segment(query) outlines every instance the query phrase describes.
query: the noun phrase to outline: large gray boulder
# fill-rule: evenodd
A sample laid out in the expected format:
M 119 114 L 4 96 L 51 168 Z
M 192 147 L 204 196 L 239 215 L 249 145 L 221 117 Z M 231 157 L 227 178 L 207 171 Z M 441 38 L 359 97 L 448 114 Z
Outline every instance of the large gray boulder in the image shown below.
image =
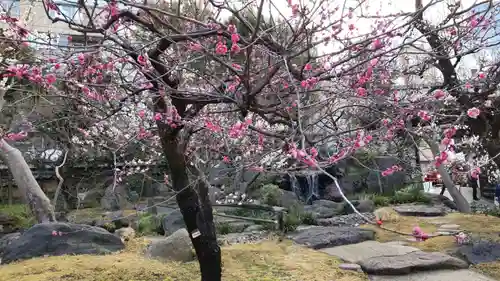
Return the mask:
M 342 214 L 344 206 L 344 203 L 339 203 L 327 200 L 317 200 L 312 203 L 312 205 L 308 205 L 304 206 L 304 211 L 309 212 L 313 214 L 315 218 L 320 219 L 329 218 Z
M 359 262 L 359 263 L 364 271 L 369 274 L 380 275 L 398 275 L 409 274 L 418 271 L 422 271 L 448 269 L 463 269 L 468 268 L 468 263 L 460 259 L 438 252 L 430 252 L 416 251 L 402 255 L 375 257 L 365 259 Z
M 296 195 L 293 191 L 281 190 L 281 193 L 278 199 L 278 205 L 283 207 L 285 208 L 289 208 L 294 206 L 295 205 L 300 204 L 300 202 Z
M 3 235 L 0 238 L 0 258 L 5 248 L 11 243 L 17 239 L 21 236 L 21 233 L 17 232 L 13 233 L 11 233 Z
M 175 232 L 180 229 L 186 228 L 184 220 L 182 214 L 180 210 L 175 210 L 171 212 L 162 216 L 162 226 L 164 231 L 167 236 L 174 233 Z
M 374 240 L 375 236 L 375 232 L 372 230 L 353 227 L 315 227 L 311 228 L 308 228 L 291 235 L 290 238 L 297 243 L 315 249 L 320 249 L 330 247 L 346 245 L 363 242 L 369 240 Z
M 179 229 L 171 235 L 165 238 L 160 238 L 152 239 L 146 250 L 145 257 L 156 259 L 163 261 L 175 261 L 186 262 L 193 261 L 195 258 L 189 234 L 186 229 Z
M 2 263 L 8 263 L 19 260 L 29 259 L 34 257 L 49 256 L 74 255 L 81 254 L 106 254 L 122 250 L 125 246 L 120 238 L 101 228 L 85 225 L 61 223 L 46 223 L 42 224 L 38 224 L 27 230 L 5 247 L 1 256 Z
M 104 194 L 100 200 L 101 206 L 104 210 L 115 211 L 122 209 L 127 209 L 125 208 L 131 207 L 131 203 L 128 200 L 128 190 L 127 186 L 118 184 L 119 185 L 109 185 L 105 190 Z
M 351 200 L 351 202 L 358 212 L 362 213 L 366 213 L 373 212 L 375 209 L 375 205 L 373 201 L 371 200 L 365 199 L 367 200 Z M 344 208 L 344 213 L 346 214 L 350 214 L 355 213 L 351 206 L 345 203 Z

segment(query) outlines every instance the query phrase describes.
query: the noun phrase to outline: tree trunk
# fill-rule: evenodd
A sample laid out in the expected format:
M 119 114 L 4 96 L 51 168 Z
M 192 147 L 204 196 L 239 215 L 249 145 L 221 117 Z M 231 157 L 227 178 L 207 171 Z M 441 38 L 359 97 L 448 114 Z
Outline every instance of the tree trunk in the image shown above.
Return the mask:
M 29 206 L 38 223 L 50 222 L 54 222 L 55 220 L 54 210 L 48 198 L 38 184 L 22 154 L 18 149 L 11 146 L 5 140 L 1 139 L 0 142 L 0 157 L 9 168 L 15 182 L 18 187 L 22 192 L 25 201 Z
M 447 171 L 443 165 L 440 165 L 437 169 L 443 181 L 443 184 L 450 194 L 457 207 L 458 211 L 465 213 L 470 213 L 471 209 L 468 202 L 458 190 L 455 186 L 452 179 Z M 436 156 L 440 153 L 438 144 L 434 140 L 425 139 L 429 146 L 434 156 Z
M 7 189 L 8 187 L 8 205 L 12 205 L 13 203 L 13 185 L 11 181 L 9 181 L 8 185 Z
M 195 191 L 193 184 L 190 184 L 187 173 L 188 167 L 184 155 L 183 146 L 179 144 L 178 137 L 162 136 L 162 146 L 169 166 L 173 188 L 177 192 L 176 199 L 183 217 L 198 259 L 200 265 L 201 277 L 201 281 L 220 281 L 222 272 L 221 265 L 221 251 L 217 241 L 215 227 L 213 219 L 212 207 L 208 195 L 207 188 L 204 182 L 199 179 L 197 183 L 200 194 Z

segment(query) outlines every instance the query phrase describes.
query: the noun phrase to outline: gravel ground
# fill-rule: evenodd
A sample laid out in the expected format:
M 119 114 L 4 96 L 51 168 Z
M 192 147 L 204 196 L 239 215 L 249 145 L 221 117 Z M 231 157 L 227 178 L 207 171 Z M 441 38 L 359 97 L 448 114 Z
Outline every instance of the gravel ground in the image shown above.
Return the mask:
M 482 200 L 478 201 L 475 201 L 470 204 L 471 206 L 472 211 L 476 213 L 483 213 L 491 211 L 495 209 L 497 208 L 495 207 L 493 203 Z
M 325 219 L 320 219 L 317 221 L 319 226 L 357 226 L 361 224 L 365 224 L 367 223 L 363 218 L 356 214 L 350 214 L 346 215 L 343 215 Z M 362 213 L 365 217 L 372 221 L 374 221 L 376 216 L 372 213 Z
M 254 231 L 252 232 L 232 233 L 224 235 L 218 235 L 218 242 L 220 246 L 226 245 L 239 244 L 246 244 L 257 243 L 262 241 L 271 239 L 276 236 L 268 232 L 264 231 Z

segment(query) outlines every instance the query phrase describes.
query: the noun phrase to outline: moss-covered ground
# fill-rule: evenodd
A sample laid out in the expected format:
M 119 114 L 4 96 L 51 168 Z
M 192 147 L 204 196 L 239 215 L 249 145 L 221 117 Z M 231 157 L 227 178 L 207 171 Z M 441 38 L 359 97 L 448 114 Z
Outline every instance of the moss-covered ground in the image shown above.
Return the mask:
M 127 244 L 127 249 L 121 253 L 104 256 L 93 256 L 87 255 L 38 258 L 8 265 L 0 266 L 0 281 L 7 281 L 148 281 L 192 281 L 199 280 L 199 270 L 197 262 L 183 264 L 174 262 L 165 263 L 144 258 L 142 252 L 145 243 L 143 239 L 139 238 Z M 290 241 L 277 242 L 275 239 L 257 244 L 242 244 L 229 246 L 222 249 L 223 261 L 223 280 L 233 281 L 300 281 L 304 280 L 315 281 L 335 280 L 340 281 L 359 281 L 368 280 L 364 274 L 339 269 L 339 261 L 325 254 L 296 245 L 292 245 Z
M 197 262 L 183 264 L 174 262 L 165 263 L 144 258 L 142 253 L 146 243 L 143 237 L 127 243 L 126 250 L 112 255 L 102 256 L 94 256 L 86 255 L 37 258 L 7 265 L 0 266 L 0 281 L 157 281 L 184 281 L 199 280 L 199 270 Z M 292 281 L 327 281 L 331 280 L 342 281 L 355 281 L 368 280 L 364 274 L 339 269 L 340 261 L 323 253 L 295 245 L 288 241 L 272 240 L 256 244 L 245 244 L 222 247 L 223 263 L 223 280 L 228 281 Z M 443 217 L 425 218 L 397 215 L 389 206 L 376 211 L 377 215 L 383 219 L 385 227 L 403 232 L 410 233 L 414 226 L 418 225 L 427 233 L 434 233 L 441 224 L 457 224 L 475 238 L 483 238 L 500 241 L 500 218 L 493 216 L 453 213 Z M 443 236 L 430 239 L 424 242 L 410 242 L 409 245 L 428 251 L 450 252 L 457 247 L 453 237 Z M 372 226 L 365 225 L 361 227 L 373 228 L 377 234 L 377 240 L 382 242 L 406 240 L 407 237 Z M 475 266 L 474 269 L 490 276 L 496 280 L 500 280 L 500 261 Z M 28 219 L 23 222 L 28 223 L 29 217 L 25 215 L 25 209 L 14 210 L 16 215 Z M 77 216 L 89 218 L 91 210 L 85 210 L 86 213 L 78 213 Z M 101 213 L 96 211 L 96 218 Z
M 496 241 L 500 241 L 500 219 L 499 217 L 476 214 L 451 213 L 443 217 L 438 217 L 428 218 L 405 216 L 400 216 L 389 207 L 385 207 L 376 211 L 376 215 L 383 220 L 383 225 L 388 228 L 400 231 L 406 233 L 411 233 L 413 227 L 418 226 L 426 233 L 434 233 L 440 225 L 447 224 L 459 224 L 460 228 L 470 234 L 473 239 L 486 239 Z M 452 236 L 440 236 L 428 240 L 424 242 L 409 242 L 409 246 L 416 247 L 424 251 L 451 252 L 457 247 L 455 240 Z M 409 237 L 386 231 L 374 226 L 366 225 L 365 227 L 375 229 L 377 236 L 377 240 L 381 242 L 396 241 L 404 241 Z M 500 261 L 473 266 L 475 269 L 500 281 Z

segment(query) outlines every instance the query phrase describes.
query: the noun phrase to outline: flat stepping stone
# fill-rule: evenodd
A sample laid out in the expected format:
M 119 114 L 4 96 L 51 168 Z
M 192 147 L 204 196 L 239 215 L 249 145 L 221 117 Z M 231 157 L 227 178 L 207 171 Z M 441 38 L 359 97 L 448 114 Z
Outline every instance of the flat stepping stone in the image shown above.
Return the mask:
M 442 225 L 438 228 L 443 229 L 448 229 L 455 230 L 460 229 L 460 225 L 456 224 L 444 224 Z
M 461 232 L 460 227 L 460 225 L 456 224 L 446 224 L 439 226 L 439 227 L 437 231 L 435 231 L 439 234 L 446 235 L 454 234 L 458 232 Z
M 459 270 L 438 270 L 434 271 L 422 272 L 413 273 L 408 275 L 394 276 L 369 276 L 371 281 L 495 281 L 495 280 L 474 271 L 465 269 Z
M 402 245 L 398 245 L 394 243 L 382 243 L 375 241 L 366 241 L 360 243 L 342 246 L 321 249 L 320 251 L 339 258 L 346 262 L 353 263 L 358 263 L 363 260 L 371 258 L 376 258 L 384 256 L 395 256 L 402 255 L 417 251 L 421 251 L 417 248 Z
M 382 256 L 365 259 L 359 262 L 364 272 L 375 275 L 398 275 L 409 274 L 414 272 L 430 270 L 451 269 L 466 269 L 469 267 L 468 263 L 460 259 L 438 252 L 429 252 L 415 251 L 403 255 L 389 256 Z
M 299 231 L 289 236 L 295 243 L 303 245 L 313 249 L 319 249 L 331 247 L 340 246 L 358 243 L 369 240 L 375 240 L 375 233 L 373 230 L 353 227 L 314 227 Z
M 484 263 L 496 261 L 500 260 L 500 243 L 495 242 L 491 241 L 479 241 L 469 245 L 464 245 L 458 249 L 458 253 L 464 257 L 469 263 L 474 264 Z
M 406 216 L 432 217 L 439 216 L 443 216 L 447 213 L 442 208 L 424 205 L 401 205 L 399 206 L 394 206 L 393 208 L 398 214 Z
M 447 236 L 450 236 L 458 232 L 460 232 L 459 230 L 455 231 L 445 231 L 440 230 L 436 231 L 436 234 Z
M 357 264 L 353 263 L 343 263 L 339 265 L 339 268 L 344 270 L 348 270 L 362 272 L 361 266 Z

